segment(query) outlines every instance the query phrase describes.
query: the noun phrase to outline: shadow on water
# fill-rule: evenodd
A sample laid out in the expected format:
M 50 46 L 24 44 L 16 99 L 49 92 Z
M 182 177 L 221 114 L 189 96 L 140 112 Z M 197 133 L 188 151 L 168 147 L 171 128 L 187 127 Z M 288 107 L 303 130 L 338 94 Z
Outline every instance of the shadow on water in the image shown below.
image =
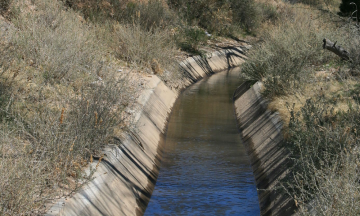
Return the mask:
M 230 71 L 226 71 L 215 74 L 195 84 L 182 93 L 174 106 L 168 126 L 161 168 L 153 194 L 144 215 L 260 215 L 257 192 L 250 163 L 237 128 L 233 106 L 232 97 L 235 90 L 242 82 L 239 78 L 240 70 L 236 68 Z

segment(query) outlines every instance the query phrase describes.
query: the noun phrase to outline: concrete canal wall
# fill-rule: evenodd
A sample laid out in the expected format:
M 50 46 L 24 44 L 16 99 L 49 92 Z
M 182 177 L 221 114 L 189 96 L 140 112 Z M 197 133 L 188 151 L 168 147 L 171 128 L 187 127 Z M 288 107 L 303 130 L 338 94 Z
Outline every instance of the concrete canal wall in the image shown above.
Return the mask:
M 144 108 L 136 113 L 136 122 L 134 131 L 124 135 L 120 145 L 109 146 L 103 150 L 104 157 L 93 175 L 94 179 L 89 182 L 79 191 L 69 198 L 63 198 L 53 205 L 46 215 L 64 215 L 69 216 L 74 215 L 143 215 L 150 198 L 155 185 L 158 174 L 161 157 L 161 147 L 164 142 L 164 136 L 169 115 L 171 111 L 172 107 L 180 92 L 169 88 L 156 76 L 147 77 L 147 88 L 142 93 L 137 102 Z M 246 59 L 243 48 L 239 47 L 235 47 L 208 54 L 205 58 L 195 57 L 191 57 L 180 63 L 180 66 L 186 76 L 182 82 L 188 86 L 206 76 L 241 64 Z M 97 166 L 97 161 L 93 161 L 92 167 Z
M 239 129 L 246 149 L 250 158 L 258 193 L 261 215 L 265 216 L 272 215 L 282 215 L 286 216 L 294 214 L 295 206 L 292 200 L 283 193 L 280 192 L 281 186 L 279 181 L 289 173 L 288 165 L 289 165 L 288 153 L 282 145 L 283 140 L 283 136 L 281 132 L 282 123 L 279 117 L 276 113 L 272 113 L 267 110 L 267 102 L 260 96 L 261 83 L 258 82 L 253 85 L 245 83 L 238 88 L 234 95 L 234 103 Z

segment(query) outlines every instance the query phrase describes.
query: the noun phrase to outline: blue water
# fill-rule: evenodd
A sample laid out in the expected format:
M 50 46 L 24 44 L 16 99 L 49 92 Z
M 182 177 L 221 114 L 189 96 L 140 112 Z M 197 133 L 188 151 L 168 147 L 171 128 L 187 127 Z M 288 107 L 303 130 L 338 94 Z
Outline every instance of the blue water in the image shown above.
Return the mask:
M 258 200 L 254 179 L 247 155 L 237 128 L 233 106 L 232 95 L 235 90 L 241 83 L 239 69 L 219 73 L 204 79 L 183 92 L 174 106 L 169 123 L 161 168 L 153 194 L 144 215 L 260 215 Z

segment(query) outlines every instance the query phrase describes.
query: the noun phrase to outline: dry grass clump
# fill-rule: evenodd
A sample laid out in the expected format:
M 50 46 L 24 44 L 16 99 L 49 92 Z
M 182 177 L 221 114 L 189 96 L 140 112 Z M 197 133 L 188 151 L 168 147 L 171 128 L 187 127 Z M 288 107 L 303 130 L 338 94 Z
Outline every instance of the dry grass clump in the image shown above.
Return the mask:
M 43 78 L 47 81 L 59 81 L 63 79 L 69 80 L 73 80 L 80 77 L 84 78 L 88 77 L 87 74 L 95 75 L 101 68 L 100 58 L 104 55 L 102 44 L 97 41 L 101 39 L 96 37 L 96 31 L 94 26 L 88 25 L 84 25 L 78 14 L 74 13 L 65 13 L 63 5 L 56 1 L 34 1 L 35 8 L 31 9 L 19 14 L 12 22 L 22 33 L 13 35 L 14 45 L 23 59 L 28 62 L 34 67 L 41 68 Z M 27 8 L 25 2 L 17 1 L 18 7 Z M 34 9 L 38 11 L 34 16 Z
M 116 25 L 114 32 L 116 38 L 119 42 L 119 46 L 117 50 L 117 54 L 122 58 L 127 60 L 127 61 L 140 66 L 145 66 L 150 68 L 151 63 L 154 59 L 161 65 L 160 67 L 166 68 L 170 66 L 175 63 L 174 57 L 177 52 L 175 44 L 170 33 L 159 29 L 154 29 L 150 31 L 143 30 L 140 25 L 133 24 L 135 25 Z
M 339 39 L 339 44 L 342 41 L 337 32 L 330 28 L 327 19 L 322 19 L 321 14 L 305 9 L 289 6 L 285 10 L 284 17 L 280 18 L 274 26 L 271 24 L 264 28 L 263 34 L 264 41 L 258 44 L 256 48 L 249 52 L 250 60 L 242 65 L 242 72 L 248 80 L 259 80 L 263 81 L 265 88 L 265 94 L 271 97 L 288 93 L 293 89 L 299 86 L 302 80 L 307 78 L 307 72 L 308 66 L 322 64 L 334 58 L 332 54 L 322 49 L 322 39 L 326 37 Z
M 179 80 L 182 75 L 174 65 L 178 62 L 174 59 L 180 53 L 176 48 L 174 33 L 176 34 L 176 27 L 180 21 L 177 18 L 173 11 L 171 11 L 165 1 L 160 0 L 140 1 L 103 1 L 100 3 L 95 0 L 86 1 L 78 0 L 71 0 L 66 3 L 67 6 L 81 12 L 87 20 L 102 26 L 106 26 L 106 31 L 103 38 L 106 42 L 109 49 L 120 59 L 138 70 L 156 74 L 160 76 L 162 80 L 169 83 L 173 80 Z M 154 62 L 156 62 L 156 70 L 153 70 Z
M 285 187 L 288 193 L 293 197 L 301 215 L 308 215 L 309 211 L 319 215 L 356 215 L 360 213 L 360 208 L 358 207 L 360 203 L 359 166 L 359 159 L 360 159 L 358 130 L 360 129 L 358 106 L 352 107 L 346 111 L 335 111 L 327 101 L 320 99 L 319 101 L 311 100 L 307 100 L 300 112 L 295 112 L 291 110 L 291 117 L 289 125 L 289 135 L 286 146 L 292 153 L 293 164 L 292 168 L 293 174 L 289 177 L 285 183 Z
M 237 33 L 242 30 L 248 33 L 254 34 L 261 23 L 269 20 L 273 20 L 277 18 L 277 11 L 272 5 L 267 2 L 262 2 L 254 0 L 244 0 L 240 1 L 234 0 L 227 1 L 217 0 L 203 0 L 195 1 L 187 0 L 183 1 L 175 0 L 170 0 L 168 3 L 170 8 L 175 11 L 187 22 L 189 26 L 197 25 L 200 27 L 213 34 L 229 36 L 236 36 Z
M 174 37 L 171 32 L 160 28 L 152 29 L 151 31 L 143 30 L 140 24 L 133 24 L 131 25 L 115 25 L 113 38 L 115 39 L 117 46 L 116 53 L 119 58 L 124 59 L 132 64 L 133 67 L 136 67 L 149 73 L 158 75 L 162 80 L 170 86 L 174 86 L 181 79 L 183 75 L 177 66 L 177 60 L 174 58 L 180 53 L 176 48 Z
M 298 183 L 296 186 L 299 191 L 304 192 L 295 197 L 296 202 L 297 201 L 299 209 L 299 215 L 309 215 L 309 211 L 318 215 L 359 215 L 360 213 L 359 203 L 360 195 L 360 189 L 358 181 L 359 179 L 358 171 L 359 167 L 358 150 L 351 149 L 350 152 L 346 151 L 341 151 L 332 164 L 324 163 L 321 168 L 317 168 L 312 164 L 308 164 L 306 168 L 311 172 L 311 178 L 304 178 L 300 175 L 294 176 Z M 309 185 L 316 186 L 316 191 L 313 193 L 309 193 L 307 188 Z M 305 204 L 305 200 L 313 199 L 309 203 Z
M 176 23 L 175 17 L 171 10 L 167 6 L 166 1 L 162 0 L 148 0 L 144 1 L 126 0 L 121 1 L 115 0 L 106 0 L 102 1 L 94 0 L 64 0 L 67 6 L 75 10 L 80 11 L 84 15 L 85 19 L 91 20 L 95 22 L 103 22 L 107 20 L 114 20 L 122 24 L 130 24 L 135 23 L 140 25 L 143 29 L 148 30 L 155 28 L 163 28 L 173 24 L 175 21 Z
M 291 108 L 295 112 L 299 112 L 301 108 L 306 102 L 307 99 L 312 98 L 322 98 L 330 103 L 334 109 L 334 111 L 342 111 L 346 112 L 349 108 L 349 104 L 355 104 L 356 100 L 353 99 L 357 95 L 353 93 L 358 81 L 354 79 L 346 79 L 340 82 L 334 78 L 337 73 L 334 69 L 334 72 L 328 72 L 324 71 L 316 72 L 315 76 L 311 74 L 308 74 L 309 78 L 312 82 L 306 83 L 302 85 L 300 89 L 295 90 L 294 92 L 290 94 L 277 96 L 273 97 L 269 103 L 268 108 L 273 111 L 277 111 L 281 118 L 284 123 L 284 131 L 287 131 L 287 126 L 290 120 L 290 114 L 289 110 Z M 322 76 L 317 77 L 318 74 L 322 74 Z
M 108 58 L 106 41 L 102 39 L 103 30 L 98 26 L 86 23 L 72 10 L 65 11 L 62 2 L 37 0 L 31 1 L 19 0 L 13 2 L 11 6 L 22 13 L 14 13 L 7 31 L 0 39 L 0 102 L 0 172 L 0 215 L 36 215 L 44 213 L 44 204 L 57 196 L 69 195 L 90 178 L 81 171 L 87 165 L 93 156 L 98 155 L 104 145 L 117 142 L 112 138 L 115 130 L 126 130 L 126 121 L 130 121 L 126 108 L 133 105 L 136 98 L 137 84 L 124 73 L 120 75 L 114 74 L 116 65 Z

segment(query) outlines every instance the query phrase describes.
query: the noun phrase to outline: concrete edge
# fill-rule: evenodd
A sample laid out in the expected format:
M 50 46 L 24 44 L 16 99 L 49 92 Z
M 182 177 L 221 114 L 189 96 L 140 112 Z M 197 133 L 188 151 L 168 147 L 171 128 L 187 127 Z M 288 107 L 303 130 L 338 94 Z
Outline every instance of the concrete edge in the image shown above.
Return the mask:
M 96 161 L 89 166 L 97 167 L 92 180 L 71 197 L 58 200 L 45 215 L 143 215 L 149 201 L 156 182 L 159 170 L 164 139 L 168 118 L 172 108 L 180 92 L 169 88 L 156 76 L 152 76 L 148 81 L 148 89 L 144 91 L 139 98 L 139 104 L 144 104 L 143 109 L 136 113 L 136 124 L 134 131 L 124 135 L 125 139 L 119 140 L 121 144 L 107 147 L 103 150 L 104 156 L 103 160 L 99 163 Z M 196 82 L 204 77 L 223 70 L 240 65 L 246 59 L 245 52 L 246 48 L 238 47 L 234 47 L 208 54 L 203 58 L 197 56 L 188 58 L 178 64 L 186 76 L 183 80 L 187 87 Z
M 238 125 L 244 144 L 249 155 L 258 193 L 261 215 L 293 215 L 296 209 L 293 200 L 284 193 L 281 189 L 281 185 L 279 181 L 285 177 L 290 173 L 289 168 L 290 161 L 289 156 L 289 152 L 284 148 L 283 143 L 284 139 L 281 131 L 282 123 L 280 118 L 277 113 L 272 113 L 267 110 L 267 101 L 261 97 L 261 91 L 262 83 L 258 82 L 252 85 L 252 82 L 246 82 L 237 89 L 234 94 L 234 104 Z

